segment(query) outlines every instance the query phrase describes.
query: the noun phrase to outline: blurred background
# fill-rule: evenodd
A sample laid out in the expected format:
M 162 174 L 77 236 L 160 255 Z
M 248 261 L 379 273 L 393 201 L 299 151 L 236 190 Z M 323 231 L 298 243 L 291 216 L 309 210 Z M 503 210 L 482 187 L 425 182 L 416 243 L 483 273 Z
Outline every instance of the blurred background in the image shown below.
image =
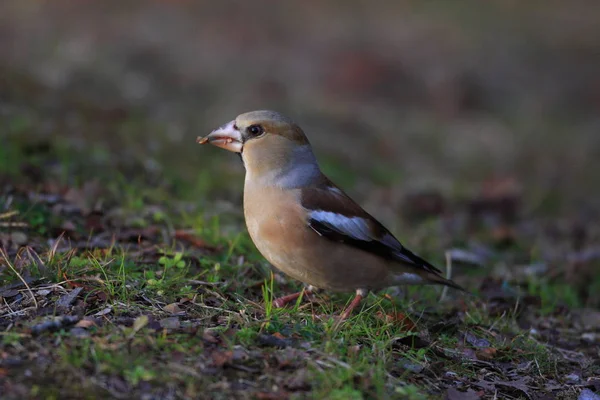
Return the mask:
M 433 190 L 452 195 L 473 191 L 492 180 L 519 191 L 543 211 L 575 212 L 598 206 L 600 190 L 600 11 L 595 1 L 560 2 L 478 1 L 387 1 L 376 4 L 364 1 L 215 2 L 211 1 L 18 1 L 0 3 L 0 87 L 2 134 L 37 140 L 41 136 L 76 149 L 92 149 L 89 157 L 138 159 L 149 169 L 176 168 L 182 180 L 210 179 L 204 169 L 224 168 L 243 173 L 229 154 L 194 146 L 194 139 L 243 112 L 255 109 L 275 109 L 292 117 L 306 130 L 326 168 L 349 189 L 363 184 L 391 188 L 404 194 L 411 191 Z
M 218 149 L 195 146 L 195 139 L 241 113 L 257 109 L 276 109 L 297 121 L 307 133 L 326 172 L 395 232 L 402 232 L 402 225 L 444 216 L 449 237 L 429 246 L 418 239 L 436 237 L 434 228 L 422 228 L 408 241 L 422 248 L 442 249 L 471 240 L 468 222 L 474 218 L 487 229 L 483 242 L 514 243 L 527 236 L 522 263 L 570 258 L 566 274 L 585 284 L 597 266 L 599 233 L 600 189 L 600 8 L 595 1 L 389 1 L 373 2 L 348 0 L 270 2 L 196 1 L 18 1 L 0 2 L 0 174 L 13 173 L 22 180 L 45 181 L 39 177 L 53 171 L 71 186 L 82 186 L 89 177 L 106 181 L 140 181 L 169 188 L 165 203 L 182 199 L 207 206 L 223 200 L 232 200 L 228 210 L 240 209 L 243 169 L 237 158 Z M 30 161 L 48 150 L 59 157 L 43 167 Z M 556 217 L 549 232 L 544 217 Z M 581 275 L 581 261 L 592 268 Z
M 498 398 L 575 398 L 577 389 L 599 390 L 600 290 L 600 2 L 596 0 L 379 0 L 210 1 L 206 0 L 0 0 L 0 303 L 1 342 L 0 393 L 57 398 L 67 388 L 74 397 L 109 389 L 107 397 L 175 398 L 183 389 L 194 399 L 211 389 L 259 398 L 285 398 L 285 389 L 316 398 L 353 398 L 389 396 L 416 399 L 403 385 L 424 387 L 426 397 L 449 386 L 470 392 L 448 391 L 445 398 Z M 347 333 L 336 337 L 315 312 L 337 313 L 342 304 L 271 316 L 268 301 L 270 267 L 255 249 L 244 227 L 242 211 L 243 167 L 237 156 L 211 146 L 198 146 L 195 140 L 246 111 L 271 108 L 292 118 L 307 132 L 324 172 L 411 248 L 478 297 L 419 287 L 391 293 L 393 302 L 379 298 Z M 86 315 L 68 334 L 47 316 Z M 300 290 L 299 283 L 276 274 L 276 296 Z M 385 334 L 376 318 L 399 327 Z M 275 333 L 277 342 L 261 342 L 262 333 Z M 43 327 L 61 332 L 31 338 Z

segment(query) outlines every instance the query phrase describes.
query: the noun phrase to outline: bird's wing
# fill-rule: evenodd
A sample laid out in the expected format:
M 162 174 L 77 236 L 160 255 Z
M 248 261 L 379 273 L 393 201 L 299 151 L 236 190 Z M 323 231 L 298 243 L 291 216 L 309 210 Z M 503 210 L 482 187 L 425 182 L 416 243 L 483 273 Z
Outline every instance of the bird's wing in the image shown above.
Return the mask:
M 407 249 L 380 223 L 364 210 L 342 191 L 331 184 L 330 186 L 315 188 L 302 188 L 302 205 L 307 211 L 307 223 L 309 227 L 322 237 L 360 249 L 384 258 L 408 265 L 429 273 L 440 274 L 440 270 Z

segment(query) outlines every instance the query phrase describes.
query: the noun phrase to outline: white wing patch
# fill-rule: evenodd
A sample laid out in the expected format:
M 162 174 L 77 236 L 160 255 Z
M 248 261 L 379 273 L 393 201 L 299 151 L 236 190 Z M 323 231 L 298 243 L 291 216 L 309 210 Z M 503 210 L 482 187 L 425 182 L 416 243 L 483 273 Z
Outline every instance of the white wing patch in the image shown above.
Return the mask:
M 397 284 L 415 285 L 422 284 L 423 282 L 423 278 L 417 274 L 405 272 L 406 273 L 402 273 L 395 275 L 395 280 Z
M 357 240 L 372 241 L 373 239 L 370 234 L 369 226 L 367 221 L 360 217 L 347 217 L 343 215 L 332 212 L 318 210 L 310 212 L 310 218 L 330 226 L 335 227 L 335 229 Z
M 327 186 L 327 190 L 331 192 L 335 193 L 339 195 L 342 195 L 343 193 L 339 188 L 332 186 L 328 187 Z

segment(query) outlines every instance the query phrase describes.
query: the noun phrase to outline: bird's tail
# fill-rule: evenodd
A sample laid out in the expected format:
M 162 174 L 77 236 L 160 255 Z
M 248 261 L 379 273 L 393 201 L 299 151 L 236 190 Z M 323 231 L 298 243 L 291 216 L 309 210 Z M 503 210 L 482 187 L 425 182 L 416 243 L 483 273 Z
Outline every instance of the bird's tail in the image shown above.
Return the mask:
M 472 295 L 472 293 L 468 291 L 453 281 L 445 278 L 440 275 L 434 274 L 435 273 L 431 273 L 427 274 L 427 280 L 428 280 L 430 284 L 437 284 L 447 286 L 461 291 L 468 294 Z

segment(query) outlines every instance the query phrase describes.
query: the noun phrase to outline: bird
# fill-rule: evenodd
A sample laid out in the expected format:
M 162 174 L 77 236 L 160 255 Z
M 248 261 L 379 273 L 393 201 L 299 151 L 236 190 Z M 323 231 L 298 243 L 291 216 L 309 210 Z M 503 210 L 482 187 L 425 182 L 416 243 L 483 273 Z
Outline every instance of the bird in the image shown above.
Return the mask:
M 266 109 L 244 113 L 205 136 L 196 138 L 198 143 L 213 145 L 238 154 L 242 159 L 245 169 L 243 200 L 244 217 L 250 237 L 261 254 L 276 268 L 290 277 L 306 284 L 306 290 L 273 300 L 274 307 L 282 307 L 317 289 L 339 292 L 354 292 L 355 296 L 339 317 L 340 321 L 346 320 L 370 291 L 377 291 L 391 286 L 437 284 L 465 291 L 461 286 L 442 276 L 440 270 L 408 249 L 381 223 L 366 211 L 322 173 L 307 136 L 297 123 L 277 112 Z

